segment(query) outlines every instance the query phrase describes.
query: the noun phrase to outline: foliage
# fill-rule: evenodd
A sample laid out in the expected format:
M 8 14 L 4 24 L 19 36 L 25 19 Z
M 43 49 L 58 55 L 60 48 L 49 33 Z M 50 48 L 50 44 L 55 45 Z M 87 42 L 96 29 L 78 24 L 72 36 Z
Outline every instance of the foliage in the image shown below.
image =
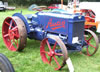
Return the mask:
M 60 0 L 3 0 L 1 1 L 6 1 L 10 3 L 11 5 L 15 5 L 15 4 L 19 5 L 23 5 L 24 6 L 36 3 L 37 4 L 41 4 L 39 5 L 43 4 L 50 5 L 48 4 L 56 3 L 60 3 Z M 79 0 L 82 1 L 92 1 L 97 2 L 95 1 L 100 1 L 100 0 Z M 68 0 L 64 0 L 64 3 L 67 3 Z

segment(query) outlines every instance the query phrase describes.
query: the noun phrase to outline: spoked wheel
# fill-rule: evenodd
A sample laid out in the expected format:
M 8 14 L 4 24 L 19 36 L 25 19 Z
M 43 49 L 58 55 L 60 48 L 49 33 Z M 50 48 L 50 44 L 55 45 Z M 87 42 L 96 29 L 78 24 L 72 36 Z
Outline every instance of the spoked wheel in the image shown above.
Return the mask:
M 82 50 L 84 54 L 89 55 L 87 56 L 91 56 L 95 54 L 98 49 L 99 45 L 99 41 L 98 38 L 94 32 L 90 30 L 85 29 L 85 35 L 84 36 L 86 44 L 83 48 Z
M 54 67 L 55 70 L 59 70 L 63 67 L 64 67 L 66 63 L 65 63 L 68 58 L 67 49 L 66 47 L 60 38 L 55 36 L 50 36 L 52 37 L 46 38 L 41 42 L 40 51 L 41 57 L 43 62 L 49 64 L 53 67 Z M 56 44 L 52 44 L 48 41 L 53 40 L 55 43 Z
M 10 62 L 7 57 L 2 54 L 0 54 L 0 72 L 15 72 L 13 67 L 11 63 Z
M 18 17 L 14 17 L 16 16 L 12 17 L 8 17 L 4 20 L 2 28 L 2 34 L 4 42 L 7 48 L 12 51 L 19 51 L 23 50 L 26 44 L 27 39 L 27 35 L 26 28 L 23 21 Z

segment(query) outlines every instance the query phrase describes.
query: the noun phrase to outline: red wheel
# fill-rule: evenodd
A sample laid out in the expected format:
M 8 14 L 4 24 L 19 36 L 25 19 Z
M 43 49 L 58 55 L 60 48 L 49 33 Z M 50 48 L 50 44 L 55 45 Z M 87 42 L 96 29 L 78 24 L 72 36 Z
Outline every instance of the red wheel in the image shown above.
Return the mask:
M 18 17 L 8 17 L 4 20 L 2 28 L 2 34 L 4 42 L 7 48 L 12 51 L 19 51 L 23 50 L 24 46 L 25 47 L 27 39 L 26 40 L 27 36 L 26 28 L 23 21 Z
M 46 38 L 41 42 L 40 51 L 41 56 L 42 60 L 44 63 L 48 63 L 49 64 L 55 68 L 55 70 L 59 70 L 63 67 L 64 67 L 66 63 L 65 63 L 68 58 L 67 49 L 63 42 L 62 41 L 59 37 L 52 36 L 48 38 Z M 52 45 L 50 44 L 49 41 L 51 39 L 56 42 L 54 43 L 56 44 Z
M 82 52 L 87 55 L 90 56 L 94 55 L 98 49 L 99 45 L 99 41 L 98 38 L 94 32 L 90 30 L 85 29 L 85 38 L 86 46 L 83 47 Z

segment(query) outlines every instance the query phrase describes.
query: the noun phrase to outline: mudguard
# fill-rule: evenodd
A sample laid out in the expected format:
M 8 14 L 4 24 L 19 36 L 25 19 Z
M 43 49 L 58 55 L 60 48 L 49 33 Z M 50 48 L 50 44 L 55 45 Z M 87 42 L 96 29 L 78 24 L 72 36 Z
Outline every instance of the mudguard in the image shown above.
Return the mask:
M 27 19 L 20 13 L 16 13 L 11 16 L 16 16 L 23 20 L 24 23 L 26 27 L 27 33 L 30 33 L 30 29 Z

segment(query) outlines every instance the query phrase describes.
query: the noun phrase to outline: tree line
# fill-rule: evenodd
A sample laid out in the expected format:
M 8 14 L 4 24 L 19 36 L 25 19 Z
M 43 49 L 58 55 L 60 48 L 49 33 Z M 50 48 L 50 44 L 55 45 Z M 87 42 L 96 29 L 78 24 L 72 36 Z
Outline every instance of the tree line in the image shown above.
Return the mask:
M 23 5 L 24 6 L 33 4 L 44 5 L 44 4 L 47 5 L 58 3 L 62 2 L 60 1 L 62 0 L 0 0 L 4 2 L 5 2 L 5 1 L 12 5 L 16 4 L 19 5 Z M 100 0 L 81 0 L 79 1 L 84 1 L 95 2 L 99 2 Z M 67 4 L 67 0 L 64 0 L 64 3 Z

